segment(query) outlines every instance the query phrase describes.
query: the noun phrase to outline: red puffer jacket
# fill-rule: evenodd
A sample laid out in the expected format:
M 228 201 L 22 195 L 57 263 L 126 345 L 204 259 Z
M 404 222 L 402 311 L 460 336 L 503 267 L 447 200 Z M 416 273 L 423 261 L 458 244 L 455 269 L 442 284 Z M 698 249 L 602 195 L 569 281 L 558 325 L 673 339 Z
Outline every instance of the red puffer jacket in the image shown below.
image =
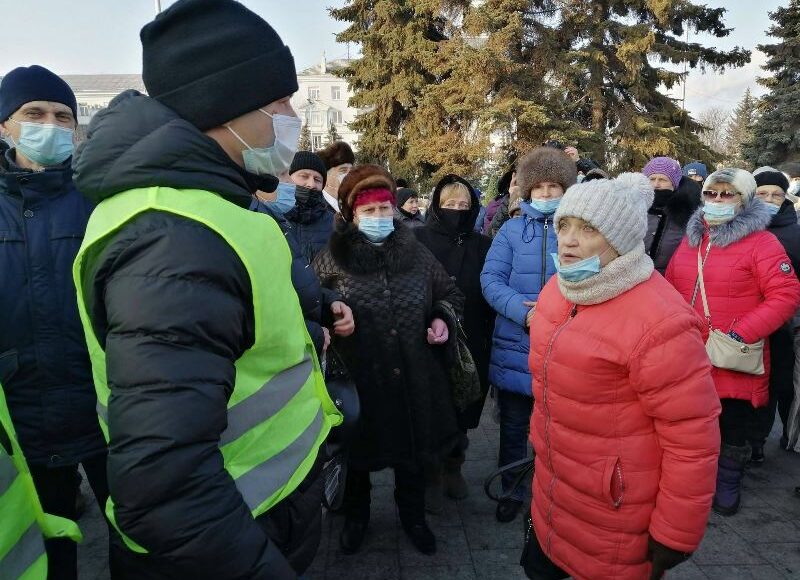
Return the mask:
M 533 488 L 532 517 L 537 540 L 553 562 L 577 579 L 647 579 L 651 567 L 646 557 L 648 534 L 666 546 L 682 552 L 694 552 L 703 537 L 714 491 L 720 440 L 718 421 L 720 406 L 711 377 L 711 369 L 701 336 L 702 322 L 660 274 L 654 273 L 650 279 L 614 299 L 592 306 L 574 306 L 563 297 L 555 278 L 543 289 L 532 323 L 530 363 L 535 401 L 530 432 L 536 455 Z
M 665 277 L 687 301 L 691 302 L 698 275 L 697 256 L 699 247 L 704 257 L 710 240 L 712 246 L 704 267 L 704 279 L 712 326 L 725 332 L 732 330 L 749 343 L 767 338 L 793 316 L 800 303 L 800 286 L 790 260 L 781 244 L 773 234 L 765 231 L 771 220 L 763 202 L 754 197 L 732 221 L 709 229 L 702 217 L 702 209 L 692 216 L 687 227 L 687 234 L 669 264 Z M 769 345 L 767 340 L 764 353 L 766 372 L 762 375 L 753 375 L 715 368 L 712 373 L 719 397 L 747 400 L 755 407 L 767 406 L 769 397 L 768 386 L 770 370 Z M 704 318 L 702 300 L 698 292 L 694 308 Z

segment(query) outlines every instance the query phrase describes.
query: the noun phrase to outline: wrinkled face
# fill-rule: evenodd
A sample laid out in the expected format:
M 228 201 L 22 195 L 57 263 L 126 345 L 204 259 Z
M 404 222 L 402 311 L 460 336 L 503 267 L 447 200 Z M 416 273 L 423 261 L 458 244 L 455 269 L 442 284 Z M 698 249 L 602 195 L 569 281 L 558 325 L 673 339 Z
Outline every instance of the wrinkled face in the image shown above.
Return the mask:
M 323 186 L 323 177 L 319 172 L 308 169 L 302 169 L 297 171 L 290 176 L 291 181 L 296 185 L 313 190 L 321 191 Z
M 416 214 L 419 210 L 419 202 L 417 197 L 411 197 L 403 204 L 402 209 L 408 213 L 412 214 Z
M 602 268 L 619 256 L 602 234 L 589 223 L 579 218 L 567 216 L 560 219 L 557 225 L 558 247 L 559 262 L 563 265 L 569 265 L 594 256 L 599 256 Z
M 654 190 L 668 190 L 673 191 L 674 187 L 669 177 L 665 174 L 655 173 L 649 177 L 650 182 Z
M 465 211 L 471 209 L 471 197 L 465 186 L 458 184 L 444 188 L 441 193 L 439 206 L 443 209 L 458 210 Z
M 756 195 L 763 201 L 780 207 L 786 199 L 786 194 L 783 189 L 775 185 L 765 185 L 757 187 Z
M 23 105 L 4 122 L 0 124 L 3 130 L 1 134 L 12 138 L 14 143 L 18 143 L 21 133 L 22 127 L 19 123 L 26 122 L 54 125 L 67 129 L 74 129 L 77 124 L 71 109 L 66 105 L 61 103 L 45 101 L 32 101 Z
M 532 199 L 543 200 L 557 199 L 564 195 L 564 189 L 560 184 L 551 182 L 542 182 L 537 184 L 530 190 L 530 195 Z
M 359 206 L 355 209 L 353 222 L 357 227 L 362 217 L 372 217 L 377 218 L 381 217 L 386 218 L 391 218 L 394 214 L 394 207 L 392 203 L 388 201 L 384 201 L 380 202 L 373 202 Z
M 727 204 L 732 205 L 741 204 L 742 200 L 742 196 L 731 184 L 721 183 L 715 183 L 706 188 L 703 192 L 703 199 L 704 203 L 708 203 Z

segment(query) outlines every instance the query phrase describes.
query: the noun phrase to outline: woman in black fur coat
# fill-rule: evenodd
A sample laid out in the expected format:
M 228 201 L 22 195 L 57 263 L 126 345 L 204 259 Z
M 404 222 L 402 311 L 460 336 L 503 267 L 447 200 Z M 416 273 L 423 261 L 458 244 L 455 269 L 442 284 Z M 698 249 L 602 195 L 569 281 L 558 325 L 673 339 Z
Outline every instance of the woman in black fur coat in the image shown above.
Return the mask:
M 370 493 L 369 472 L 391 467 L 395 472 L 395 494 L 402 526 L 418 550 L 429 555 L 436 551 L 435 538 L 425 522 L 424 468 L 450 453 L 459 440 L 459 431 L 449 381 L 439 353 L 453 334 L 443 320 L 442 306 L 447 303 L 461 316 L 464 297 L 430 251 L 417 241 L 411 231 L 393 218 L 396 187 L 390 175 L 381 167 L 368 165 L 352 170 L 342 183 L 339 193 L 341 213 L 328 247 L 317 256 L 313 264 L 323 286 L 337 291 L 353 310 L 357 330 L 350 338 L 335 338 L 334 345 L 355 380 L 361 401 L 360 430 L 351 450 L 345 497 L 346 521 L 339 542 L 344 553 L 355 553 L 363 542 L 369 517 Z

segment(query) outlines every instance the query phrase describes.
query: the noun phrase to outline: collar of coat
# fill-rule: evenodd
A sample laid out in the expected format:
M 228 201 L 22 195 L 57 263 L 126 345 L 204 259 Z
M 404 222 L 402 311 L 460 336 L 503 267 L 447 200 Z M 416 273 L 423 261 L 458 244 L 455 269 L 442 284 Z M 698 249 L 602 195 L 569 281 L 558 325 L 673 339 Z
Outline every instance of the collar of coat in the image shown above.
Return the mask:
M 710 232 L 711 243 L 716 246 L 726 247 L 742 239 L 755 232 L 765 230 L 770 224 L 772 217 L 763 201 L 754 196 L 743 207 L 730 222 L 710 227 L 705 222 L 702 207 L 692 215 L 687 226 L 687 234 L 690 247 L 697 247 L 701 244 L 706 231 Z
M 355 224 L 338 219 L 335 230 L 331 236 L 330 245 L 331 254 L 335 261 L 345 270 L 353 274 L 371 274 L 383 269 L 389 273 L 396 273 L 410 270 L 418 259 L 420 246 L 411 230 L 398 220 L 394 220 L 394 232 L 380 245 L 369 242 L 362 232 L 360 232 Z

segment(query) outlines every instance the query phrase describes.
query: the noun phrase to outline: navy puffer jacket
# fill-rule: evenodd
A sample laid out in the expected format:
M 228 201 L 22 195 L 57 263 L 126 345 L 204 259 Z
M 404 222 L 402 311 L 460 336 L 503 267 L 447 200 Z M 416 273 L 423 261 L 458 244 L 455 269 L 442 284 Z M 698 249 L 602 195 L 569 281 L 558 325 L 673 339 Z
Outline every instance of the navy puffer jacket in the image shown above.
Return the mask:
M 521 202 L 522 215 L 511 219 L 504 224 L 494 239 L 481 274 L 481 285 L 485 299 L 498 314 L 494 330 L 489 371 L 489 382 L 497 388 L 525 395 L 532 396 L 532 384 L 528 364 L 530 342 L 526 319 L 529 308 L 523 304 L 527 301 L 537 301 L 539 294 L 546 283 L 555 272 L 555 265 L 549 254 L 557 252 L 557 241 L 552 215 L 544 215 L 525 202 Z
M 72 279 L 72 264 L 80 246 L 93 205 L 78 192 L 73 183 L 69 160 L 62 165 L 37 172 L 23 169 L 14 164 L 15 154 L 13 149 L 0 154 L 0 313 L 0 354 L 9 354 L 12 373 L 3 385 L 17 433 L 28 462 L 33 465 L 49 465 L 54 467 L 73 464 L 105 452 L 105 444 L 97 421 L 95 393 L 86 345 L 77 309 L 76 295 Z
M 329 206 L 320 192 L 311 189 L 308 195 L 298 196 L 295 207 L 285 214 L 285 218 L 292 225 L 286 236 L 292 239 L 310 264 L 317 254 L 327 246 L 334 229 L 334 214 L 329 210 Z

